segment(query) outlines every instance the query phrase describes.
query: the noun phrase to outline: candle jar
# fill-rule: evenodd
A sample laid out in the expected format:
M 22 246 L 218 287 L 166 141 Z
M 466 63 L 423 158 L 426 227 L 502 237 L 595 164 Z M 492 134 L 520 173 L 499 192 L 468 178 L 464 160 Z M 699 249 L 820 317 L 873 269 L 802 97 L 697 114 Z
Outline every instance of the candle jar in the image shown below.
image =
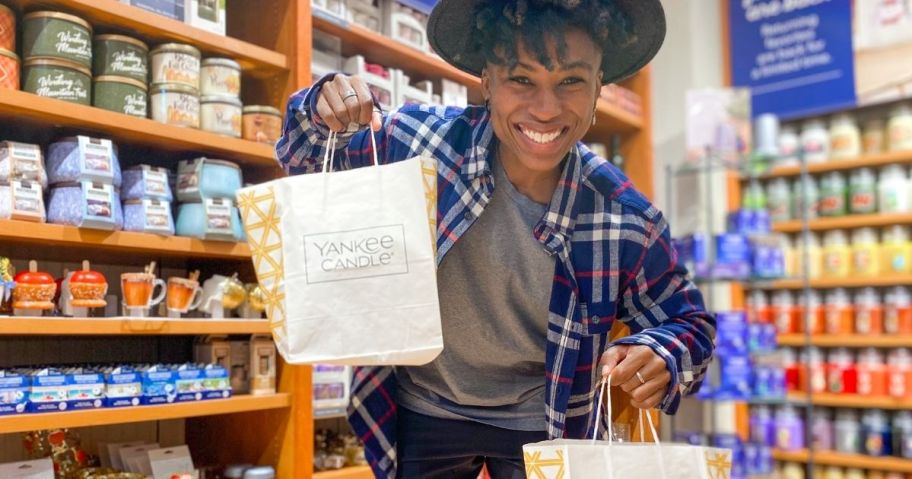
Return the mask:
M 883 241 L 881 245 L 881 258 L 879 270 L 885 274 L 904 274 L 908 272 L 909 266 L 912 262 L 912 244 L 909 236 L 908 227 L 901 225 L 892 225 L 883 229 Z
M 857 367 L 850 351 L 845 348 L 839 348 L 830 351 L 829 355 L 827 369 L 828 385 L 830 393 L 839 394 L 857 394 Z
M 849 245 L 848 236 L 844 230 L 835 230 L 827 232 L 824 236 L 823 259 L 823 273 L 825 277 L 836 278 L 845 278 L 849 276 L 851 271 L 851 261 L 852 251 Z
M 888 373 L 883 354 L 875 348 L 867 348 L 860 353 L 857 364 L 858 378 L 858 392 L 860 395 L 873 397 L 885 397 L 887 394 L 887 379 Z
M 855 298 L 855 330 L 857 334 L 866 335 L 879 335 L 884 332 L 883 307 L 880 296 L 875 288 L 863 288 L 856 293 Z
M 855 230 L 852 234 L 852 269 L 855 275 L 866 276 L 876 276 L 880 274 L 881 256 L 881 246 L 878 240 L 877 230 L 873 228 L 867 227 Z
M 848 335 L 854 333 L 854 311 L 847 291 L 843 289 L 834 289 L 826 295 L 826 333 L 836 335 Z
M 837 452 L 855 454 L 861 451 L 862 436 L 861 425 L 856 411 L 848 409 L 837 410 L 836 417 L 834 424 L 835 440 L 835 448 Z
M 178 313 L 186 313 L 199 307 L 202 301 L 202 290 L 198 281 L 185 278 L 173 277 L 168 279 L 167 292 L 167 308 L 169 312 Z
M 884 315 L 884 332 L 891 335 L 900 334 L 912 334 L 912 295 L 907 287 L 897 286 L 889 290 L 885 296 Z
M 890 396 L 901 399 L 912 399 L 912 354 L 907 348 L 901 348 L 892 351 L 888 354 L 887 361 L 888 367 L 887 382 L 887 389 Z
M 776 435 L 777 441 L 776 446 L 780 449 L 787 451 L 796 451 L 805 448 L 805 435 L 804 422 L 796 409 L 790 405 L 785 405 L 775 413 L 776 429 Z
M 864 413 L 862 421 L 863 451 L 867 455 L 876 457 L 889 456 L 892 452 L 892 431 L 886 415 L 883 411 L 877 410 L 869 410 Z
M 123 305 L 128 310 L 148 310 L 154 306 L 162 302 L 166 293 L 166 289 L 164 281 L 156 278 L 155 275 L 148 273 L 125 273 L 121 275 L 121 286 L 123 297 Z M 153 294 L 156 287 L 161 288 L 159 294 L 153 298 Z

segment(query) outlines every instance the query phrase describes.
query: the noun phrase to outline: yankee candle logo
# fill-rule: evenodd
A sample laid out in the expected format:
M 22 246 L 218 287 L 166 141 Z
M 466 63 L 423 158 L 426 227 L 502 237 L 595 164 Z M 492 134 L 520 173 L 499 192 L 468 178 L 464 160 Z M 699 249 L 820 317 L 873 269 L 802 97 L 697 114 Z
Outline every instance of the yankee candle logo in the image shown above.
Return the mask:
M 392 225 L 347 231 L 309 235 L 304 238 L 305 257 L 308 283 L 316 283 L 403 274 L 408 272 L 405 244 L 404 229 L 402 225 Z

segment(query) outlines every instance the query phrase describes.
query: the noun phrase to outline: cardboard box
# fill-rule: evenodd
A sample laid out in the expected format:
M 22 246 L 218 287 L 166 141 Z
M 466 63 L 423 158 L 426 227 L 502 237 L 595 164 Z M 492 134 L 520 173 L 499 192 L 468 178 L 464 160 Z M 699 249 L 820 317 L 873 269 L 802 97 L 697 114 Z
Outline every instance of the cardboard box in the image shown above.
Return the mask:
M 142 393 L 142 381 L 141 374 L 132 368 L 126 367 L 118 367 L 105 370 L 105 407 L 129 407 L 141 405 Z
M 47 368 L 41 370 L 33 371 L 30 376 L 30 387 L 28 399 L 28 411 L 33 413 L 66 411 L 68 407 L 68 393 L 69 385 L 67 375 L 58 370 Z
M 0 371 L 0 415 L 20 414 L 26 412 L 28 404 L 28 396 L 30 388 L 30 381 L 28 377 L 24 375 L 16 373 L 4 371 Z
M 141 400 L 141 404 L 145 405 L 164 404 L 173 403 L 177 397 L 176 390 L 174 372 L 170 367 L 160 365 L 156 365 L 145 368 L 141 371 L 142 387 L 143 394 Z
M 235 394 L 245 394 L 249 392 L 250 386 L 249 382 L 251 357 L 250 352 L 250 343 L 247 339 L 242 341 L 230 341 L 230 357 L 228 370 L 229 374 L 231 387 Z
M 104 406 L 105 393 L 106 387 L 104 375 L 98 371 L 77 368 L 67 371 L 68 393 L 67 391 L 68 410 L 96 409 Z
M 220 35 L 226 35 L 226 4 L 225 0 L 186 0 L 186 5 L 185 22 L 189 25 Z
M 222 336 L 207 336 L 194 346 L 194 361 L 203 364 L 219 364 L 228 371 L 231 367 L 231 346 L 227 338 Z
M 250 378 L 250 394 L 255 395 L 267 395 L 276 393 L 276 350 L 274 342 L 270 336 L 252 336 L 250 343 L 250 364 L 249 368 Z

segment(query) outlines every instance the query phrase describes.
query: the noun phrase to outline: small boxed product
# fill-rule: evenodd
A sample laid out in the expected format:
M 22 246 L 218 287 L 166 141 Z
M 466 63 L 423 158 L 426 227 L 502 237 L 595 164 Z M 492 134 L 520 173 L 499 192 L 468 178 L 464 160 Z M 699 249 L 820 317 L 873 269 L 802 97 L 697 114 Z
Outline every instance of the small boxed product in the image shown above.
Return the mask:
M 172 214 L 171 204 L 166 201 L 148 199 L 126 200 L 123 205 L 124 223 L 123 231 L 139 232 L 173 236 L 175 232 L 175 226 Z
M 192 160 L 179 161 L 177 185 L 177 197 L 182 202 L 199 201 L 205 198 L 234 198 L 237 192 L 243 185 L 241 168 L 236 164 L 228 161 L 205 158 L 199 158 Z
M 348 0 L 348 6 L 350 10 L 350 18 L 352 22 L 356 24 L 378 33 L 383 33 L 383 8 L 384 4 L 379 0 Z
M 11 463 L 0 464 L 0 477 L 7 479 L 55 479 L 55 465 L 51 458 L 45 458 L 41 459 Z
M 199 401 L 203 399 L 204 379 L 202 370 L 194 364 L 185 364 L 174 368 L 174 376 L 176 396 L 175 402 L 186 402 Z
M 0 219 L 11 219 L 23 221 L 40 222 L 46 222 L 46 212 L 42 187 L 39 183 L 25 180 L 12 180 L 9 185 L 0 183 Z
M 10 371 L 4 371 L 0 370 L 0 415 L 20 414 L 26 412 L 28 403 L 28 396 L 30 388 L 30 379 L 25 375 Z
M 52 186 L 49 197 L 47 217 L 49 223 L 81 227 L 108 230 L 121 230 L 123 226 L 123 212 L 119 192 L 116 188 L 108 184 L 85 181 L 79 182 L 62 183 Z
M 229 342 L 230 350 L 229 368 L 231 388 L 237 394 L 249 393 L 249 387 L 250 349 L 250 340 L 234 340 Z
M 678 257 L 678 262 L 684 265 L 693 276 L 698 277 L 707 277 L 710 273 L 710 265 L 708 259 L 706 237 L 701 233 L 696 233 L 680 238 L 676 238 L 672 240 L 672 245 Z
M 168 175 L 168 170 L 164 168 L 147 165 L 139 165 L 123 171 L 123 183 L 121 197 L 124 201 L 130 200 L 149 199 L 155 199 L 169 202 L 174 200 L 170 185 Z
M 48 149 L 47 162 L 47 171 L 49 183 L 53 185 L 58 183 L 82 181 L 91 181 L 109 184 L 120 187 L 122 183 L 122 175 L 116 148 L 110 140 L 92 138 L 84 136 L 77 136 L 63 139 L 50 145 Z
M 411 104 L 427 105 L 431 104 L 433 97 L 433 85 L 429 82 L 422 82 L 413 86 L 410 83 L 410 79 L 402 70 L 393 70 L 393 77 L 395 85 L 396 98 L 395 103 L 400 107 L 404 105 Z
M 313 406 L 314 410 L 347 408 L 350 396 L 351 368 L 347 366 L 315 365 L 313 368 L 313 374 L 312 378 L 313 386 Z
M 713 275 L 721 278 L 744 279 L 750 276 L 751 270 L 750 244 L 746 236 L 738 234 L 727 233 L 716 236 L 716 260 L 713 266 Z
M 226 0 L 184 0 L 186 4 L 185 22 L 189 25 L 220 35 L 226 35 Z
M 60 371 L 52 368 L 46 368 L 39 370 L 34 370 L 29 372 L 30 385 L 28 403 L 28 411 L 33 413 L 66 411 L 68 407 L 69 382 L 67 375 Z
M 164 404 L 175 402 L 176 394 L 175 377 L 174 372 L 170 367 L 162 365 L 145 366 L 140 369 L 142 384 L 142 393 L 141 404 L 145 405 Z
M 186 16 L 186 11 L 185 2 L 190 0 L 121 0 L 121 3 L 129 4 L 175 20 L 183 22 Z
M 396 40 L 423 51 L 429 50 L 427 38 L 427 25 L 430 12 L 433 7 L 433 2 L 414 0 L 391 0 L 385 13 L 385 34 Z
M 225 399 L 231 397 L 232 392 L 228 370 L 221 365 L 217 364 L 208 364 L 202 369 L 203 377 L 203 400 L 214 399 Z
M 446 79 L 440 79 L 441 91 L 441 98 L 443 106 L 454 106 L 462 108 L 466 108 L 468 105 L 468 89 L 465 85 Z
M 343 20 L 348 20 L 349 17 L 348 0 L 312 0 L 311 3 L 315 13 L 323 12 Z
M 391 110 L 396 99 L 395 83 L 393 80 L 391 71 L 380 65 L 372 64 L 368 63 L 364 57 L 360 55 L 356 55 L 347 59 L 343 66 L 344 73 L 351 75 L 359 75 L 368 85 L 368 86 L 383 109 L 387 111 Z
M 275 344 L 270 336 L 253 336 L 250 341 L 250 359 L 249 374 L 250 382 L 250 394 L 255 395 L 267 395 L 276 393 L 276 351 Z
M 14 180 L 24 180 L 38 182 L 43 188 L 47 188 L 48 180 L 43 157 L 40 147 L 36 145 L 8 141 L 0 142 L 0 183 L 8 183 Z
M 227 338 L 223 336 L 207 336 L 199 339 L 194 346 L 194 359 L 196 363 L 211 364 L 217 364 L 222 366 L 226 369 L 231 369 L 231 346 Z
M 238 210 L 231 199 L 223 198 L 207 198 L 198 202 L 186 202 L 179 206 L 176 228 L 176 235 L 209 240 L 230 241 L 243 241 L 245 237 Z
M 82 368 L 74 368 L 64 371 L 67 373 L 68 389 L 67 398 L 69 410 L 95 409 L 103 407 L 106 387 L 104 376 L 101 372 Z
M 138 406 L 141 404 L 143 393 L 142 379 L 141 374 L 131 367 L 123 366 L 119 366 L 104 370 L 106 388 L 105 397 L 105 407 L 125 407 Z

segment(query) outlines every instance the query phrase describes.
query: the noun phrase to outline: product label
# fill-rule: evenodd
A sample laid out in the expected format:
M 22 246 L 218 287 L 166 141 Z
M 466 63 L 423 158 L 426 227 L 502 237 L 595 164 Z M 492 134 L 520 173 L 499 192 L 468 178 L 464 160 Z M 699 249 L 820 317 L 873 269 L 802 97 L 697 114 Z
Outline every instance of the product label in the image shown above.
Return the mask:
M 12 208 L 11 217 L 14 219 L 43 219 L 45 214 L 42 190 L 41 186 L 37 183 L 26 181 L 11 181 L 12 203 Z
M 204 122 L 203 129 L 214 132 L 234 136 L 240 136 L 241 130 L 241 120 L 242 122 L 241 110 L 235 106 L 219 104 L 210 104 L 204 108 L 203 120 Z M 210 112 L 204 112 L 207 108 Z
M 111 230 L 115 228 L 114 209 L 114 203 L 116 199 L 112 185 L 87 182 L 82 182 L 84 197 L 86 201 L 82 227 Z
M 128 93 L 123 96 L 123 113 L 134 116 L 143 117 L 144 119 L 147 115 L 147 95 L 143 92 L 138 92 L 134 93 Z
M 851 194 L 850 205 L 852 213 L 873 213 L 876 207 L 876 196 L 873 189 L 863 188 L 865 189 L 860 188 L 856 189 L 853 189 Z
M 205 68 L 203 80 L 208 83 L 203 91 L 208 91 L 217 92 L 229 95 L 239 96 L 241 88 L 239 72 L 231 68 L 219 66 L 209 66 Z
M 308 235 L 303 238 L 305 253 L 307 283 L 317 283 L 396 275 L 409 273 L 406 252 L 404 225 L 390 225 L 356 230 Z
M 195 56 L 188 54 L 169 52 L 157 54 L 154 61 L 157 65 L 157 73 L 156 77 L 161 81 L 168 83 L 178 83 L 191 85 L 197 88 L 199 87 L 200 65 L 200 60 Z
M 199 185 L 203 163 L 202 159 L 188 161 L 180 161 L 178 169 L 178 183 L 177 181 L 178 196 L 181 201 L 185 201 L 197 199 L 199 194 Z
M 875 264 L 874 261 L 874 252 L 869 249 L 860 249 L 854 252 L 854 268 L 857 273 L 866 274 L 870 273 Z
M 144 190 L 144 196 L 149 197 L 165 197 L 168 190 L 168 178 L 167 171 L 163 169 L 157 168 L 144 167 L 142 171 Z
M 42 169 L 42 158 L 40 148 L 36 145 L 26 144 L 14 142 L 7 142 L 10 165 L 10 178 L 34 181 L 40 181 Z
M 152 232 L 170 233 L 171 229 L 171 215 L 169 203 L 157 200 L 149 200 L 147 199 L 142 201 L 145 214 L 145 231 Z
M 90 86 L 80 74 L 54 71 L 51 71 L 38 77 L 34 86 L 34 93 L 39 96 L 62 100 L 65 101 L 89 104 L 89 88 Z
M 145 77 L 147 73 L 146 57 L 130 47 L 124 47 L 124 48 L 112 51 L 109 65 L 109 69 L 112 74 L 124 74 L 128 76 L 136 76 Z
M 56 42 L 54 46 L 56 52 L 64 56 L 89 60 L 92 58 L 91 37 L 86 31 L 81 28 L 72 28 L 58 32 L 55 38 Z
M 884 315 L 884 328 L 886 333 L 890 334 L 894 334 L 898 333 L 899 325 L 899 312 L 897 308 L 888 305 L 885 310 Z
M 845 210 L 844 191 L 826 191 L 820 200 L 820 214 L 826 216 L 836 216 L 845 214 Z
M 82 163 L 82 179 L 91 181 L 110 182 L 114 176 L 114 154 L 113 145 L 110 140 L 96 139 L 83 136 L 79 136 L 77 139 L 79 147 L 79 152 Z
M 232 240 L 234 239 L 234 230 L 232 224 L 232 202 L 222 199 L 204 199 L 204 205 L 206 220 L 206 237 L 221 238 Z

